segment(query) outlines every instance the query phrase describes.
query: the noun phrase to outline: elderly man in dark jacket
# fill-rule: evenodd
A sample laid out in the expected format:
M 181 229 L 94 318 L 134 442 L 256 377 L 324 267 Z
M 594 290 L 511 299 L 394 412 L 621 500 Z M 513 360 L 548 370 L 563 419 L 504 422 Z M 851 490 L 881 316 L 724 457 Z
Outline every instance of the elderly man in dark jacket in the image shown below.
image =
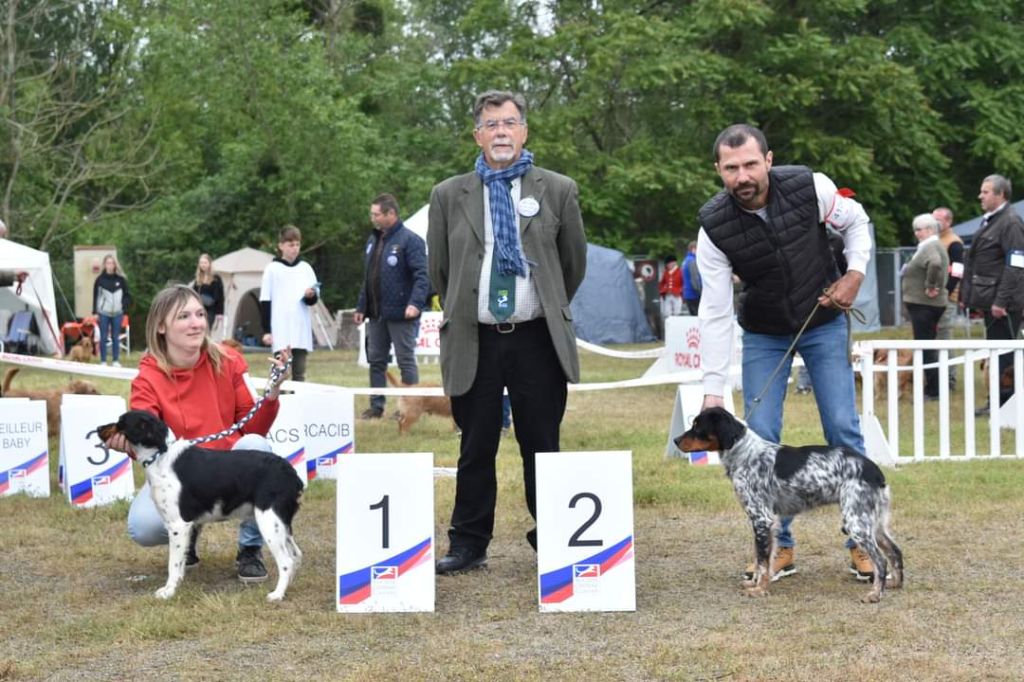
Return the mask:
M 1009 203 L 1012 184 L 1002 175 L 990 175 L 982 182 L 979 199 L 984 214 L 981 228 L 975 235 L 966 257 L 964 275 L 961 285 L 960 305 L 984 312 L 986 339 L 993 340 L 1016 339 L 1020 331 L 1022 310 L 1024 310 L 1024 222 Z M 999 357 L 1000 376 L 1012 365 L 1013 357 L 1009 352 Z M 1006 402 L 1014 392 L 1012 388 L 1000 390 L 1000 405 Z M 975 411 L 978 416 L 988 414 L 991 406 L 987 405 Z
M 375 228 L 365 246 L 366 270 L 353 321 L 359 325 L 366 319 L 367 356 L 371 387 L 384 387 L 391 346 L 393 345 L 403 384 L 418 384 L 418 371 L 415 358 L 415 349 L 421 311 L 425 308 L 428 295 L 425 242 L 402 224 L 396 197 L 383 193 L 371 203 L 370 216 Z M 383 415 L 385 403 L 384 395 L 372 395 L 369 408 L 360 415 L 364 419 L 377 419 Z

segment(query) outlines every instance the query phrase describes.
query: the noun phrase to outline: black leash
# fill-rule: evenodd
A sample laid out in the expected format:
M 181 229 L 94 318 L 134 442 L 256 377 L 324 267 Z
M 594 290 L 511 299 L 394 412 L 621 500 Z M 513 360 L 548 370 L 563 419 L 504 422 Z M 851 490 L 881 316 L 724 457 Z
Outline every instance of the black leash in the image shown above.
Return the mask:
M 242 429 L 252 418 L 266 400 L 270 391 L 281 382 L 291 364 L 292 360 L 290 354 L 287 360 L 283 365 L 272 365 L 270 369 L 270 376 L 263 394 L 254 403 L 251 409 L 233 425 L 219 432 L 198 438 L 187 440 L 189 446 L 202 444 L 218 440 Z M 148 466 L 145 462 L 142 466 Z
M 747 421 L 760 405 L 764 395 L 789 358 L 794 354 L 794 350 L 799 340 L 817 311 L 821 306 L 820 300 L 814 307 L 795 336 L 792 342 L 759 394 L 753 399 L 750 411 L 744 417 Z M 833 299 L 829 290 L 825 289 L 823 293 L 834 305 L 846 315 L 847 327 L 847 353 L 849 357 L 852 347 L 852 324 L 851 317 L 856 318 L 862 324 L 866 322 L 866 318 L 862 312 L 852 307 L 841 304 Z

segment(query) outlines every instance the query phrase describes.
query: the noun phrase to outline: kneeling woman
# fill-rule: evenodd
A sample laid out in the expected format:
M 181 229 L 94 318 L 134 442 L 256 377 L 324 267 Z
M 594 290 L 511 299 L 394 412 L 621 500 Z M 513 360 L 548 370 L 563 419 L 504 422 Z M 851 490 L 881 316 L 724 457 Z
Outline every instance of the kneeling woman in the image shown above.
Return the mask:
M 250 386 L 247 363 L 235 349 L 213 343 L 208 336 L 206 312 L 199 296 L 189 286 L 177 285 L 162 290 L 154 299 L 150 308 L 146 328 L 147 352 L 139 362 L 139 373 L 131 385 L 130 408 L 145 410 L 161 418 L 178 438 L 197 438 L 217 433 L 233 425 L 253 407 L 255 391 Z M 214 449 L 242 449 L 272 451 L 265 437 L 279 411 L 278 390 L 275 386 L 254 416 L 241 430 L 202 446 Z M 146 483 L 131 504 L 128 519 L 128 534 L 143 547 L 168 544 L 168 536 Z M 261 555 L 263 539 L 254 520 L 241 522 L 236 562 L 239 579 L 246 583 L 266 580 L 267 574 Z M 196 534 L 192 535 L 186 565 L 195 565 L 199 560 L 196 551 Z M 110 445 L 118 449 L 119 444 L 115 435 Z

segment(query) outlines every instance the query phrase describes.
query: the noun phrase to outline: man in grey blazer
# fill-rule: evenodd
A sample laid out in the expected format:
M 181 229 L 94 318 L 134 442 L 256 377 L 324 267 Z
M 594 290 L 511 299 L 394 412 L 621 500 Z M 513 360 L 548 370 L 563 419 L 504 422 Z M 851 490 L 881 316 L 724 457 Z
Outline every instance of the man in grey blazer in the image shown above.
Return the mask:
M 535 452 L 559 451 L 559 432 L 567 397 L 567 381 L 579 381 L 579 366 L 569 304 L 585 274 L 586 242 L 574 180 L 534 166 L 532 154 L 523 148 L 527 138 L 526 101 L 520 93 L 491 91 L 479 95 L 474 106 L 475 140 L 481 151 L 474 172 L 449 178 L 435 187 L 431 193 L 427 241 L 429 277 L 442 302 L 444 317 L 440 331 L 442 376 L 446 395 L 451 396 L 453 415 L 462 432 L 454 505 L 449 532 L 450 550 L 435 566 L 440 575 L 483 566 L 493 530 L 497 487 L 495 465 L 501 430 L 502 394 L 508 389 L 522 459 L 527 507 L 535 518 Z M 527 541 L 536 548 L 536 528 L 527 533 Z

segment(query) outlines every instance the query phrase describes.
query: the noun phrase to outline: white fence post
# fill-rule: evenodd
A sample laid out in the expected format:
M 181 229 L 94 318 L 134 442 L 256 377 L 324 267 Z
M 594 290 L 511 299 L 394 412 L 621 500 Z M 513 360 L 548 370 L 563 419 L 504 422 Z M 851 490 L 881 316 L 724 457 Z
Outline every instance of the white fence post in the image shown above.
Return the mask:
M 876 377 L 880 371 L 885 380 L 886 423 L 882 433 L 896 462 L 935 460 L 965 460 L 978 457 L 995 458 L 1009 456 L 1024 458 L 1024 340 L 989 340 L 873 340 L 862 343 L 864 349 L 859 368 L 862 380 L 862 410 L 865 419 L 875 419 Z M 974 393 L 975 361 L 987 360 L 987 400 L 990 407 L 989 422 L 989 451 L 987 455 L 978 454 Z M 956 389 L 963 394 L 964 441 L 962 449 L 951 441 L 952 395 L 949 384 L 952 366 L 964 364 L 963 379 Z M 938 369 L 938 432 L 933 435 L 926 431 L 925 413 L 932 408 L 924 395 L 925 375 L 927 369 Z M 1014 398 L 999 409 L 1001 375 L 998 364 L 999 354 L 1012 352 Z M 912 419 L 901 422 L 899 384 L 903 372 L 909 372 Z M 1001 434 L 1004 427 L 1016 429 L 1013 453 L 1002 454 Z M 900 427 L 908 424 L 913 429 L 910 453 L 900 454 Z M 899 351 L 912 351 L 910 366 L 899 366 Z M 884 365 L 875 365 L 874 349 L 886 350 Z M 936 362 L 929 364 L 923 363 L 924 351 L 937 351 Z M 936 451 L 927 450 L 935 447 L 934 435 L 938 438 Z M 961 353 L 952 358 L 952 352 Z

